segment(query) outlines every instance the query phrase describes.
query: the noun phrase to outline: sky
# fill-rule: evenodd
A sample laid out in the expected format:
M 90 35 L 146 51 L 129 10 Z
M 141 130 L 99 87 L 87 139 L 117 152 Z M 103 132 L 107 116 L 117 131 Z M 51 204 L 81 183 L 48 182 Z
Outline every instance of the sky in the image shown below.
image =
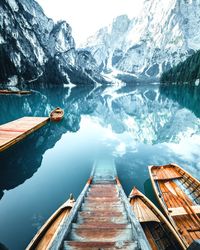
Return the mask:
M 141 0 L 36 0 L 42 7 L 46 15 L 51 18 L 55 21 L 61 20 L 65 20 L 69 23 L 72 28 L 72 34 L 75 39 L 76 44 L 79 45 L 85 41 L 89 36 L 94 34 L 99 28 L 106 26 L 111 23 L 113 19 L 119 15 L 123 14 L 127 14 L 130 18 L 134 16 L 138 15 L 141 9 L 143 1 Z

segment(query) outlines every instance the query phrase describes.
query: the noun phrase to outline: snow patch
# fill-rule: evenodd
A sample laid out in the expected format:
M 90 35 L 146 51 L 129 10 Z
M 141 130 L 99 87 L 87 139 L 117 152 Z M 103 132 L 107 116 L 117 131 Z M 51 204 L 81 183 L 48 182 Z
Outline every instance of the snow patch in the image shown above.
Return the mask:
M 77 85 L 70 82 L 69 84 L 65 84 L 63 85 L 65 89 L 66 88 L 73 88 L 77 86 Z
M 195 82 L 195 86 L 199 86 L 200 80 L 200 79 L 197 79 Z
M 15 75 L 9 78 L 8 79 L 8 83 L 6 83 L 10 86 L 16 86 L 18 83 L 18 77 L 19 76 Z
M 43 74 L 43 72 L 41 72 L 37 77 L 28 81 L 30 83 L 38 80 Z
M 0 33 L 0 44 L 5 44 L 6 42 L 2 36 L 1 35 Z
M 15 53 L 11 53 L 11 59 L 15 66 L 19 68 L 20 70 L 21 66 L 21 58 L 20 53 L 19 53 L 13 52 Z
M 8 4 L 9 4 L 13 11 L 17 12 L 19 9 L 19 8 L 15 0 L 7 0 Z
M 42 64 L 43 66 L 45 59 L 45 54 L 38 41 L 36 37 L 35 38 L 35 34 L 31 33 L 31 35 L 28 30 L 25 30 L 24 35 L 25 33 L 25 36 L 29 42 L 30 42 L 33 47 L 34 51 L 34 53 L 37 59 L 41 66 Z
M 112 25 L 102 28 L 87 40 L 84 46 L 95 58 L 101 70 L 107 72 L 107 70 L 112 71 L 116 69 L 143 77 L 145 73 L 148 78 L 147 70 L 151 68 L 154 64 L 159 66 L 156 72 L 153 68 L 150 77 L 159 77 L 162 71 L 167 69 L 162 65 L 171 66 L 178 64 L 182 60 L 186 59 L 189 50 L 192 49 L 196 50 L 200 49 L 200 22 L 199 1 L 190 1 L 180 0 L 179 2 L 176 0 L 156 0 L 152 1 L 143 0 L 143 8 L 140 14 L 127 23 L 127 17 L 123 16 L 118 17 L 114 20 Z M 127 29 L 120 28 L 122 23 L 127 24 Z M 112 66 L 112 60 L 114 60 L 114 66 Z M 117 50 L 120 52 L 117 54 Z
M 57 46 L 58 44 L 57 49 L 61 51 L 59 52 L 64 52 L 66 49 L 66 42 L 65 37 L 63 31 L 64 30 L 60 30 L 59 34 L 58 35 Z

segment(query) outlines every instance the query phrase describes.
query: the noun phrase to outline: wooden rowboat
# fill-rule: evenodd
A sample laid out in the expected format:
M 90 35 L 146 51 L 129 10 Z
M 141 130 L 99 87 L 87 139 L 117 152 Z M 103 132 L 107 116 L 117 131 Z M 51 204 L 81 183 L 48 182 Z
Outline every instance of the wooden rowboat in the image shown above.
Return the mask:
M 152 250 L 181 249 L 185 249 L 185 247 L 174 229 L 168 221 L 164 216 L 152 202 L 144 195 L 140 191 L 135 188 L 134 187 L 129 196 L 129 200 L 133 211 L 140 223 L 143 229 L 148 240 Z
M 156 195 L 160 204 L 179 236 L 186 248 L 189 247 L 194 240 L 200 239 L 200 182 L 187 172 L 179 166 L 175 164 L 168 164 L 170 165 L 158 166 L 150 166 L 149 169 L 151 181 Z
M 31 94 L 32 92 L 31 91 L 19 90 L 0 90 L 0 94 L 7 94 L 5 95 L 10 94 L 15 94 L 22 95 Z
M 149 250 L 151 249 L 140 224 L 131 209 L 127 198 L 117 177 L 114 162 L 104 161 L 97 161 L 91 173 L 91 175 L 68 216 L 64 218 L 61 225 L 53 225 L 54 231 L 56 228 L 54 235 L 47 244 L 40 243 L 41 248 L 36 245 L 31 244 L 26 250 L 30 250 L 34 249 L 39 250 L 55 250 L 60 249 L 64 250 L 68 249 L 73 250 L 96 250 L 105 249 L 103 250 L 120 249 L 126 250 L 133 249 Z M 45 239 L 48 240 L 48 235 L 45 235 Z M 52 226 L 50 228 L 51 231 Z
M 54 109 L 50 114 L 50 120 L 53 121 L 57 122 L 61 121 L 64 115 L 64 110 L 58 107 Z
M 40 250 L 49 249 L 47 248 L 51 245 L 51 241 L 56 237 L 58 229 L 63 226 L 62 225 L 64 220 L 69 214 L 71 210 L 75 203 L 75 201 L 71 195 L 70 196 L 70 197 L 63 205 L 59 207 L 56 211 L 46 222 L 38 232 L 29 244 L 26 249 L 27 250 Z

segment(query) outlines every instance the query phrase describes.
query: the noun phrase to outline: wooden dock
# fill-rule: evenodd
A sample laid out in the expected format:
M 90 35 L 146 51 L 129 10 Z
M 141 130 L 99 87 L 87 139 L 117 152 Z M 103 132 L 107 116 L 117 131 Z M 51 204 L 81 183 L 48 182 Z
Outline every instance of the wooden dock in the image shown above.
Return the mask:
M 69 214 L 65 217 L 57 228 L 54 235 L 46 234 L 43 238 L 43 245 L 41 249 L 35 239 L 36 244 L 31 243 L 26 249 L 27 250 L 57 249 L 68 250 L 101 250 L 99 249 L 110 250 L 118 249 L 129 250 L 137 249 L 146 250 L 150 250 L 151 248 L 139 222 L 136 218 L 129 204 L 128 200 L 118 179 L 115 167 L 113 161 L 102 160 L 97 162 L 85 187 L 76 201 Z M 48 242 L 44 244 L 46 238 Z
M 10 147 L 20 141 L 28 135 L 35 131 L 46 124 L 49 120 L 49 118 L 47 117 L 23 117 L 21 118 L 16 120 L 2 125 L 0 127 L 0 152 Z

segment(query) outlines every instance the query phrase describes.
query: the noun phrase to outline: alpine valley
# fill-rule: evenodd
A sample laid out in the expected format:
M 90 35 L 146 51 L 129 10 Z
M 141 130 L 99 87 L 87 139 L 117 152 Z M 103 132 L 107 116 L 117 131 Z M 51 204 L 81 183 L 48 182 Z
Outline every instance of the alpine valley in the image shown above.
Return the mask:
M 167 70 L 171 67 L 184 60 L 190 55 L 200 48 L 200 0 L 143 0 L 143 7 L 141 13 L 136 17 L 129 19 L 127 15 L 118 16 L 111 25 L 100 29 L 95 35 L 90 37 L 82 47 L 88 50 L 95 58 L 100 70 L 103 72 L 109 73 L 126 82 L 138 81 L 138 78 L 148 81 L 153 81 L 158 79 L 163 71 Z
M 15 85 L 20 82 L 48 82 L 56 84 L 65 83 L 69 84 L 96 83 L 107 83 L 116 78 L 124 82 L 130 83 L 138 81 L 154 81 L 158 80 L 162 72 L 167 70 L 171 67 L 184 60 L 200 48 L 200 0 L 143 0 L 143 7 L 139 15 L 131 19 L 125 15 L 116 17 L 111 25 L 102 28 L 94 35 L 90 37 L 81 47 L 81 49 L 77 49 L 71 33 L 72 30 L 69 24 L 64 21 L 54 23 L 52 19 L 46 17 L 42 9 L 36 1 L 32 0 L 0 0 L 0 7 L 1 14 L 0 19 L 0 83 L 8 83 L 11 85 Z
M 200 180 L 200 0 L 30 0 L 0 0 L 0 193 L 0 250 L 71 249 L 81 250 L 120 249 L 137 249 L 146 250 L 152 247 L 146 247 L 146 235 L 154 250 L 186 249 L 173 247 L 169 240 L 174 233 L 173 226 L 177 221 L 177 239 L 194 239 L 194 244 L 187 249 L 199 250 L 200 238 L 199 222 L 200 192 L 200 184 L 186 172 Z M 134 186 L 144 194 L 157 206 L 158 191 L 155 196 L 147 166 L 164 166 L 174 162 L 184 169 L 179 171 L 169 170 L 157 173 L 158 180 L 163 180 L 162 198 L 171 206 L 166 214 L 172 223 L 171 229 L 156 208 L 145 198 L 140 199 L 137 193 L 131 192 Z M 134 196 L 141 201 L 131 207 L 128 199 Z M 62 120 L 54 122 L 51 115 L 53 110 Z M 97 33 L 88 38 L 89 32 L 95 27 Z M 54 21 L 62 17 L 69 21 L 69 25 L 65 20 Z M 85 38 L 84 44 L 79 45 L 83 37 Z M 134 211 L 138 217 L 139 221 L 135 218 Z M 71 202 L 65 202 L 70 197 Z M 142 226 L 140 230 L 139 220 Z

